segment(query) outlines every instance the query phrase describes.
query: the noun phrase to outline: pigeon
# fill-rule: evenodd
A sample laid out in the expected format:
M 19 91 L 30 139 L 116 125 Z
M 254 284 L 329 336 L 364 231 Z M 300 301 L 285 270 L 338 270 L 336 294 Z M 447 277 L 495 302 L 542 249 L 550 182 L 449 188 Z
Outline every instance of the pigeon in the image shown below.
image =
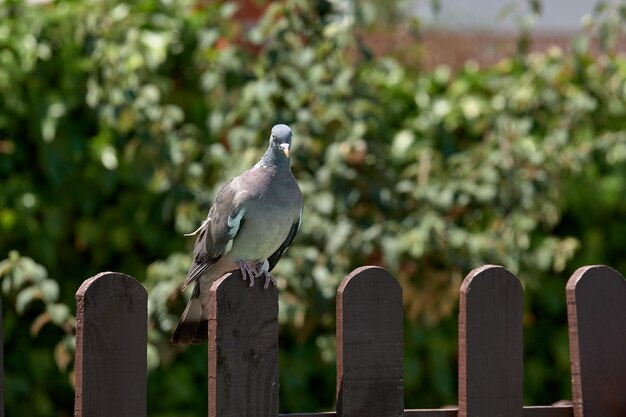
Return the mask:
M 279 124 L 272 127 L 268 148 L 259 162 L 241 175 L 230 180 L 219 191 L 206 219 L 197 230 L 186 236 L 197 236 L 194 247 L 193 260 L 182 290 L 194 282 L 194 288 L 190 299 L 171 338 L 173 344 L 199 344 L 206 341 L 208 329 L 209 294 L 212 283 L 227 273 L 239 269 L 244 280 L 249 281 L 249 287 L 253 286 L 257 278 L 265 278 L 264 289 L 275 283 L 270 273 L 293 241 L 300 227 L 303 207 L 302 193 L 290 169 L 290 152 L 292 132 L 287 125 Z

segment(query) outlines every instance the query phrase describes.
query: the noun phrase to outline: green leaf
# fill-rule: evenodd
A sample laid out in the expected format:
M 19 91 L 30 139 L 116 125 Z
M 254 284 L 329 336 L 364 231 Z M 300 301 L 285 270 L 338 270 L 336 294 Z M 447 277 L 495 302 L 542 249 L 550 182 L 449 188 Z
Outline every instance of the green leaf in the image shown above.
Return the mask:
M 18 293 L 16 299 L 15 304 L 15 308 L 18 314 L 23 314 L 28 306 L 33 300 L 37 300 L 41 299 L 41 293 L 40 289 L 34 286 L 30 286 L 25 288 Z
M 53 302 L 57 300 L 59 296 L 59 284 L 55 281 L 51 279 L 46 279 L 38 284 L 39 291 L 42 299 L 47 303 Z
M 48 304 L 46 308 L 52 322 L 60 326 L 66 324 L 67 320 L 71 318 L 71 314 L 70 309 L 67 305 L 61 304 L 55 303 L 57 304 Z

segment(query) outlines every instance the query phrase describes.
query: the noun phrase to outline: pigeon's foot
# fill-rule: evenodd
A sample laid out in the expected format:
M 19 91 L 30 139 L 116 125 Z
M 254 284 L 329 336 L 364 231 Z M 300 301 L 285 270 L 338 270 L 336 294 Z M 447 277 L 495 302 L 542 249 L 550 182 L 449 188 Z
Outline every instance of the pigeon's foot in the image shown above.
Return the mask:
M 244 281 L 248 280 L 250 281 L 249 288 L 253 287 L 255 282 L 255 278 L 260 274 L 256 267 L 246 262 L 239 262 L 239 267 Z
M 272 277 L 268 271 L 262 271 L 260 275 L 263 275 L 265 278 L 265 283 L 263 288 L 266 289 L 268 289 L 271 283 L 274 287 L 276 287 L 276 280 Z
M 251 264 L 243 261 L 239 263 L 239 267 L 244 281 L 248 280 L 250 281 L 249 288 L 254 287 L 255 279 L 262 276 L 265 278 L 264 289 L 268 289 L 271 283 L 276 287 L 276 283 L 275 279 L 271 276 L 267 269 L 269 265 L 266 260 L 257 264 Z

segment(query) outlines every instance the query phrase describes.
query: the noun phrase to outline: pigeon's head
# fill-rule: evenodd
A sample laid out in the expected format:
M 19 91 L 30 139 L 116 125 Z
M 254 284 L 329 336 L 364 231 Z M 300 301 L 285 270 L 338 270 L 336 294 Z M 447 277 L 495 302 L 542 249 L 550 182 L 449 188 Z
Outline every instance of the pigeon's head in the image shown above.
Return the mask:
M 283 124 L 278 124 L 273 127 L 271 131 L 270 142 L 270 147 L 274 146 L 280 149 L 288 159 L 289 156 L 291 143 L 292 133 L 291 129 L 287 125 Z

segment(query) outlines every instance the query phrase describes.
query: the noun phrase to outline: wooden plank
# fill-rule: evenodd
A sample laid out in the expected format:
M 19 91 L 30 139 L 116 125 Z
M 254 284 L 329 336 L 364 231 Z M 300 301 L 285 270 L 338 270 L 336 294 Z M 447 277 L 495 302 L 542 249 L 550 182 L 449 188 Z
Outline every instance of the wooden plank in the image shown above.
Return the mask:
M 130 276 L 113 272 L 103 272 L 85 281 L 76 293 L 77 307 L 77 334 L 75 364 L 75 417 L 145 417 L 147 412 L 147 363 L 146 356 L 147 334 L 147 294 L 143 286 Z
M 337 301 L 337 415 L 345 417 L 390 417 L 403 415 L 403 327 L 402 290 L 396 279 L 381 267 L 366 266 L 357 269 L 344 279 L 338 289 Z
M 260 280 L 253 288 L 248 288 L 247 283 L 242 280 L 240 271 L 237 271 L 226 275 L 215 282 L 211 288 L 208 349 L 209 359 L 209 417 L 276 417 L 278 413 L 278 395 L 279 391 L 278 368 L 278 290 L 273 286 L 265 290 Z
M 486 265 L 470 272 L 461 286 L 459 321 L 459 417 L 521 417 L 523 408 L 523 332 L 522 323 L 523 301 L 523 290 L 518 279 L 506 269 L 500 266 Z
M 404 410 L 404 417 L 457 417 L 458 410 L 455 408 L 453 409 L 410 409 Z M 325 412 L 321 413 L 307 413 L 285 414 L 280 414 L 280 417 L 335 417 L 339 415 L 335 412 Z M 559 417 L 558 415 L 553 417 Z
M 601 416 L 606 417 L 626 417 L 626 281 L 618 272 L 607 266 L 587 266 L 577 270 L 568 281 L 566 289 L 567 296 L 574 416 L 579 417 Z
M 558 406 L 528 406 L 524 407 L 523 417 L 573 417 L 573 409 L 572 405 Z
M 570 404 L 565 406 L 525 406 L 523 409 L 523 417 L 573 417 L 573 408 Z M 404 417 L 457 417 L 458 413 L 458 409 L 454 408 L 444 408 L 440 409 L 408 409 L 404 411 Z M 280 417 L 337 417 L 336 412 L 325 412 L 323 413 L 308 413 L 286 414 L 281 414 Z
M 336 412 L 332 411 L 331 412 L 311 413 L 306 413 L 284 414 L 280 414 L 279 417 L 336 417 Z
M 425 409 L 405 410 L 405 417 L 457 417 L 458 413 L 458 408 L 442 408 L 440 409 Z

